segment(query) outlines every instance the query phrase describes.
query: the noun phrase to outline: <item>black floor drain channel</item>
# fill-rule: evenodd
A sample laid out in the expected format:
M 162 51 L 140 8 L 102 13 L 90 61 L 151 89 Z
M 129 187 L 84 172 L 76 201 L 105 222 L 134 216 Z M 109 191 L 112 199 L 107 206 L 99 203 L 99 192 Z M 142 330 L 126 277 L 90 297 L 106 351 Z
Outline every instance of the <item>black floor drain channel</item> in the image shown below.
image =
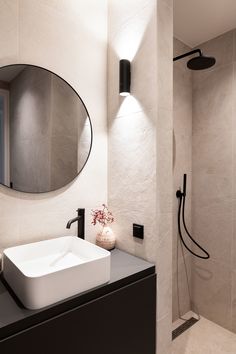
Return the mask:
M 197 319 L 193 317 L 191 317 L 191 318 L 182 324 L 174 330 L 172 332 L 172 340 L 173 340 L 183 333 L 184 332 L 191 327 L 197 322 L 198 322 L 198 319 Z

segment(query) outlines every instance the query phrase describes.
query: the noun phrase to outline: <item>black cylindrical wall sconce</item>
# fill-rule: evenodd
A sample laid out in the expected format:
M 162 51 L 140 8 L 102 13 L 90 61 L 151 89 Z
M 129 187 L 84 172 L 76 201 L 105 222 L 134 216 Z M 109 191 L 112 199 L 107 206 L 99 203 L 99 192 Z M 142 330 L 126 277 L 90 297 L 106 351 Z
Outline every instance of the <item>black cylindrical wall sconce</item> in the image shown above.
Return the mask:
M 131 65 L 129 60 L 123 59 L 121 61 L 120 59 L 119 70 L 119 92 L 121 96 L 126 96 L 130 94 L 131 75 Z

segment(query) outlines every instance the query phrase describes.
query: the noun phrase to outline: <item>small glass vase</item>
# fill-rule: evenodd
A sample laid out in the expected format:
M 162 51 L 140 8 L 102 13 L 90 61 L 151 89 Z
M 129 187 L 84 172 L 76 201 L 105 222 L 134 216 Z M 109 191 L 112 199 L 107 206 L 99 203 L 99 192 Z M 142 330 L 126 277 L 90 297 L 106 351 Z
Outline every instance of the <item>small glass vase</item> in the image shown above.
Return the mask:
M 96 238 L 96 245 L 101 247 L 107 250 L 111 250 L 115 248 L 115 244 L 116 240 L 115 236 L 111 228 L 107 226 L 104 226 L 101 231 L 97 233 Z

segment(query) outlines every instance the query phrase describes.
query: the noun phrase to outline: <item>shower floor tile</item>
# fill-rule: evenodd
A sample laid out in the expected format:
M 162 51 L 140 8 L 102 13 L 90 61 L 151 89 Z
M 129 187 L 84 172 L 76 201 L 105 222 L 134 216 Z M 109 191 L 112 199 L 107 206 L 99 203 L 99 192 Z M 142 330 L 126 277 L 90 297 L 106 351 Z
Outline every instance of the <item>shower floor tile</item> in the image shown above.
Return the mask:
M 236 354 L 236 334 L 233 333 L 210 321 L 201 316 L 201 319 L 189 329 L 182 334 L 178 337 L 172 342 L 172 354 Z

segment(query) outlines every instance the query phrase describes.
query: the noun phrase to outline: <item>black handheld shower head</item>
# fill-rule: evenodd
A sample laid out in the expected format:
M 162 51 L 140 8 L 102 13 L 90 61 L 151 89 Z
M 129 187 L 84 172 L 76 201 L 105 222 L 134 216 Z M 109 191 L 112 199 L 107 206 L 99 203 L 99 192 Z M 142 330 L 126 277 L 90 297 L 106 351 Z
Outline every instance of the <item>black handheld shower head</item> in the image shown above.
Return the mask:
M 183 195 L 185 198 L 186 194 L 186 190 L 187 178 L 187 174 L 184 174 L 183 179 Z
M 179 200 L 178 215 L 178 231 L 180 239 L 183 244 L 188 251 L 195 256 L 202 259 L 206 259 L 210 258 L 210 256 L 208 252 L 197 242 L 194 239 L 189 232 L 186 225 L 185 218 L 185 202 L 187 186 L 187 174 L 184 174 L 183 179 L 183 192 L 181 192 L 181 189 L 177 190 L 176 195 L 176 196 Z M 182 211 L 182 222 L 184 229 L 186 233 L 190 239 L 204 254 L 205 255 L 198 254 L 193 251 L 188 245 L 185 241 L 182 234 L 181 225 L 181 209 Z

